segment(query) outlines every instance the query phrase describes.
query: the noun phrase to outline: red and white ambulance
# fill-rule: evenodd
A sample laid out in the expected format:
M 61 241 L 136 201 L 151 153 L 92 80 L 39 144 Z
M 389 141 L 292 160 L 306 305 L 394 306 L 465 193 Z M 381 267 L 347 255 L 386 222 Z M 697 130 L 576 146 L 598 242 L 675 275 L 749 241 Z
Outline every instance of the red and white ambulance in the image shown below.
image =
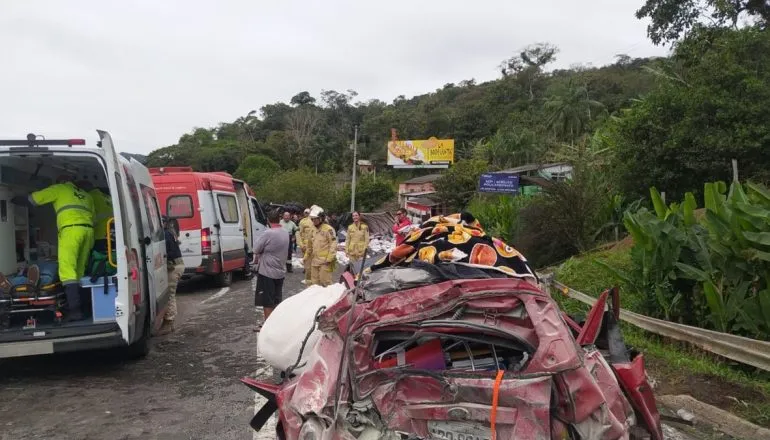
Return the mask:
M 225 286 L 231 284 L 234 271 L 243 271 L 247 276 L 251 274 L 253 246 L 257 236 L 266 229 L 266 216 L 247 184 L 224 172 L 195 172 L 189 167 L 165 167 L 149 169 L 160 201 L 162 214 L 178 222 L 182 255 L 186 266 L 184 277 L 188 278 L 194 275 L 206 275 L 216 277 L 218 285 Z

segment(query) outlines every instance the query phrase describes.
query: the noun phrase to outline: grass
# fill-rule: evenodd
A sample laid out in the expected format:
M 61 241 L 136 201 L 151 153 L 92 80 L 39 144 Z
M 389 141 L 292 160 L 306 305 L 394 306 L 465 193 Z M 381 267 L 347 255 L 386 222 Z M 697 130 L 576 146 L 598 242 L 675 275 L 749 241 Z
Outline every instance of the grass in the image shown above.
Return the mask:
M 737 364 L 677 341 L 668 340 L 624 323 L 623 330 L 627 345 L 632 346 L 644 353 L 648 372 L 656 384 L 656 394 L 689 394 L 700 400 L 729 411 L 754 423 L 770 428 L 770 373 Z M 596 297 L 604 290 L 618 283 L 606 269 L 593 262 L 599 260 L 620 269 L 627 270 L 630 266 L 630 257 L 628 248 L 614 248 L 570 259 L 554 270 L 557 280 L 574 289 Z M 588 309 L 586 305 L 555 292 L 554 299 L 570 314 L 584 315 Z M 621 306 L 630 310 L 639 311 L 642 299 L 641 295 L 629 291 L 621 284 Z

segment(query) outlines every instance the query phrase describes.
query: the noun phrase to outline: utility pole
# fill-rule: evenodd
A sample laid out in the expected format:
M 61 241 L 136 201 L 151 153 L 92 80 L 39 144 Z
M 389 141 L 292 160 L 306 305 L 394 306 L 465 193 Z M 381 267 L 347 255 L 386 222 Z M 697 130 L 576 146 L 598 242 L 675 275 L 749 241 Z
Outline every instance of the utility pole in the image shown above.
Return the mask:
M 353 156 L 352 182 L 351 191 L 351 206 L 350 210 L 351 212 L 355 211 L 356 182 L 357 168 L 357 151 L 358 129 L 358 125 L 355 125 L 354 130 Z

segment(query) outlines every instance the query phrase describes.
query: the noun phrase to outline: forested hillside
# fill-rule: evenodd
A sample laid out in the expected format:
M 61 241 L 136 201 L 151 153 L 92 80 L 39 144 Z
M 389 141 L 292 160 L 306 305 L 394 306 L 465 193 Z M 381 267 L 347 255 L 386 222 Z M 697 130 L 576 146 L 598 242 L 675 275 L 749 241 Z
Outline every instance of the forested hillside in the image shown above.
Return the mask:
M 439 194 L 455 209 L 471 207 L 482 213 L 491 230 L 525 249 L 536 264 L 546 264 L 588 249 L 623 232 L 623 213 L 654 186 L 674 201 L 691 192 L 700 197 L 704 182 L 733 179 L 731 160 L 737 160 L 740 179 L 764 182 L 770 178 L 770 34 L 765 30 L 770 9 L 750 0 L 737 2 L 646 0 L 636 15 L 651 19 L 647 35 L 656 43 L 671 45 L 670 57 L 654 59 L 633 59 L 620 53 L 613 64 L 599 67 L 575 66 L 569 69 L 552 69 L 560 50 L 546 43 L 534 44 L 517 51 L 498 65 L 499 79 L 481 83 L 469 78 L 416 97 L 397 96 L 391 103 L 366 99 L 353 91 L 299 92 L 288 101 L 266 105 L 238 119 L 212 128 L 198 128 L 182 136 L 177 144 L 154 151 L 148 158 L 149 166 L 190 165 L 201 171 L 227 170 L 252 183 L 263 200 L 317 203 L 332 211 L 348 209 L 350 194 L 349 179 L 354 125 L 360 126 L 359 158 L 370 159 L 378 166 L 378 179 L 364 178 L 358 184 L 357 208 L 373 209 L 394 196 L 394 184 L 414 171 L 388 171 L 384 165 L 387 141 L 394 127 L 402 140 L 432 137 L 456 139 L 455 163 L 436 184 Z M 569 162 L 575 169 L 572 181 L 552 187 L 532 202 L 489 201 L 486 196 L 474 195 L 478 173 L 528 163 Z M 492 212 L 498 206 L 512 212 Z
M 390 104 L 377 100 L 364 100 L 353 91 L 323 91 L 317 97 L 303 90 L 288 101 L 267 105 L 232 122 L 222 123 L 213 128 L 199 128 L 182 136 L 177 144 L 159 149 L 150 154 L 148 161 L 151 166 L 170 165 L 190 165 L 200 170 L 224 170 L 235 172 L 241 162 L 250 155 L 261 155 L 273 160 L 282 169 L 306 167 L 315 172 L 349 172 L 352 156 L 349 146 L 353 139 L 353 125 L 360 125 L 360 156 L 383 166 L 386 154 L 385 145 L 395 127 L 401 139 L 420 139 L 432 136 L 456 139 L 456 159 L 469 158 L 482 144 L 492 166 L 505 167 L 538 160 L 557 141 L 571 141 L 592 130 L 608 117 L 652 89 L 655 78 L 643 67 L 657 65 L 655 61 L 618 56 L 616 64 L 599 68 L 582 67 L 566 70 L 546 71 L 558 54 L 558 49 L 549 45 L 532 45 L 500 65 L 501 79 L 480 84 L 471 79 L 449 84 L 433 92 L 409 98 L 398 96 Z M 590 117 L 576 114 L 582 108 L 594 110 Z

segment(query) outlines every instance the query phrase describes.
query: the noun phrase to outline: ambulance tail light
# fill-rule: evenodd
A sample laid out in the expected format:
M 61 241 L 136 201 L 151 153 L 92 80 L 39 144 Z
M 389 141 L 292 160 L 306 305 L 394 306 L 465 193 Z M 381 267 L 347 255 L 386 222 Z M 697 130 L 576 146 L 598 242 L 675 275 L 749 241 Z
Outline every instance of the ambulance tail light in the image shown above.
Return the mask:
M 210 228 L 202 228 L 201 231 L 201 255 L 210 255 L 212 250 L 211 241 L 211 233 Z
M 128 279 L 129 291 L 132 296 L 133 305 L 140 305 L 142 301 L 141 282 L 139 275 L 139 262 L 137 250 L 133 249 L 131 251 L 127 251 L 128 271 Z

